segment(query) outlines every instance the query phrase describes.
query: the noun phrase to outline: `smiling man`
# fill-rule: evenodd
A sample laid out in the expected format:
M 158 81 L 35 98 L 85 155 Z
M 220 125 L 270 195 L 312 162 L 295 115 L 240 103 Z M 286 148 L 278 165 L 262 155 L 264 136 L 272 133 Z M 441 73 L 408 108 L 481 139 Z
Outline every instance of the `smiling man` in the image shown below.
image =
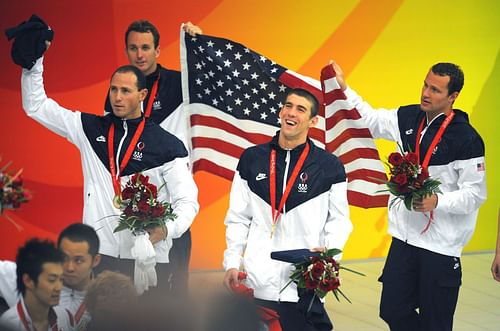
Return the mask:
M 417 331 L 452 330 L 454 316 L 462 274 L 460 256 L 464 247 L 470 239 L 474 231 L 479 208 L 486 198 L 484 144 L 480 136 L 470 124 L 466 113 L 453 107 L 464 83 L 464 74 L 457 65 L 450 63 L 437 63 L 431 67 L 424 80 L 421 92 L 420 104 L 409 105 L 389 110 L 375 110 L 351 89 L 347 86 L 341 67 L 332 62 L 336 75 L 336 79 L 351 105 L 358 110 L 374 138 L 381 138 L 397 142 L 404 152 L 415 151 L 419 158 L 419 164 L 428 170 L 431 177 L 440 181 L 440 191 L 413 202 L 413 210 L 409 211 L 405 208 L 389 208 L 389 219 L 388 232 L 393 237 L 380 281 L 383 283 L 380 307 L 380 316 L 389 326 L 391 330 Z
M 223 284 L 229 289 L 239 285 L 238 274 L 241 267 L 249 274 L 245 285 L 253 289 L 257 304 L 277 311 L 280 317 L 280 323 L 283 330 L 316 330 L 313 322 L 297 309 L 298 293 L 294 282 L 286 287 L 294 265 L 270 259 L 270 252 L 295 249 L 343 248 L 352 229 L 347 200 L 347 183 L 344 167 L 337 157 L 315 146 L 308 137 L 309 129 L 317 124 L 319 105 L 317 99 L 308 91 L 301 89 L 293 89 L 288 94 L 279 115 L 281 128 L 271 142 L 246 149 L 241 156 L 233 181 L 230 196 L 230 206 L 225 219 L 227 248 L 224 253 L 224 265 L 226 272 Z M 325 311 L 320 319 L 332 328 Z
M 73 322 L 71 313 L 63 308 L 55 307 L 59 302 L 62 287 L 63 259 L 61 252 L 57 250 L 52 242 L 35 239 L 30 239 L 23 247 L 19 248 L 16 259 L 17 289 L 21 295 L 20 300 L 0 317 L 0 325 L 10 330 L 62 330 L 73 330 Z

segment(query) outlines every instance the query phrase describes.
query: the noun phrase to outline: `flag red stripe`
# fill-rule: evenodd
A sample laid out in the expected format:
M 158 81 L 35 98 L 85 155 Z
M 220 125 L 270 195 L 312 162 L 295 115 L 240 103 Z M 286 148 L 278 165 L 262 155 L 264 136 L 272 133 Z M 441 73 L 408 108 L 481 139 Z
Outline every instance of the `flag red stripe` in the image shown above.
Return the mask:
M 204 137 L 199 136 L 197 137 L 193 137 L 192 140 L 193 148 L 207 148 L 215 150 L 222 153 L 239 159 L 244 150 L 244 148 L 238 146 L 228 142 L 218 139 L 214 138 Z
M 348 182 L 350 182 L 354 180 L 361 180 L 374 183 L 377 184 L 381 184 L 386 181 L 387 181 L 387 177 L 385 173 L 382 173 L 378 171 L 367 169 L 357 169 L 359 170 L 355 170 L 348 173 Z
M 193 171 L 194 173 L 198 171 L 206 171 L 229 180 L 232 181 L 232 180 L 234 176 L 234 171 L 218 165 L 206 159 L 202 159 L 195 161 L 193 164 Z
M 340 145 L 344 143 L 348 140 L 352 138 L 372 138 L 370 131 L 367 129 L 350 128 L 343 131 L 343 132 L 330 142 L 326 142 L 326 148 L 325 148 L 327 151 L 332 152 L 336 150 Z
M 339 89 L 336 89 L 329 92 L 324 95 L 324 101 L 327 106 L 337 100 L 346 100 L 347 98 L 343 92 Z
M 361 193 L 356 191 L 348 190 L 347 194 L 348 200 L 352 206 L 353 205 L 364 208 L 386 207 L 388 202 L 388 195 L 379 195 L 375 196 Z M 354 204 L 351 202 L 357 202 Z
M 378 150 L 371 148 L 356 148 L 339 156 L 338 156 L 341 161 L 343 164 L 347 164 L 358 159 L 370 159 L 379 160 Z
M 237 136 L 241 137 L 247 140 L 253 144 L 260 144 L 268 142 L 270 137 L 264 134 L 247 132 L 242 130 L 227 122 L 218 118 L 202 115 L 191 115 L 190 119 L 191 121 L 191 127 L 198 126 L 204 126 L 218 128 L 225 131 Z
M 347 110 L 344 109 L 336 111 L 332 116 L 327 117 L 326 122 L 326 131 L 330 130 L 337 124 L 342 120 L 346 119 L 353 120 L 359 120 L 361 117 L 358 112 L 356 108 L 351 109 Z

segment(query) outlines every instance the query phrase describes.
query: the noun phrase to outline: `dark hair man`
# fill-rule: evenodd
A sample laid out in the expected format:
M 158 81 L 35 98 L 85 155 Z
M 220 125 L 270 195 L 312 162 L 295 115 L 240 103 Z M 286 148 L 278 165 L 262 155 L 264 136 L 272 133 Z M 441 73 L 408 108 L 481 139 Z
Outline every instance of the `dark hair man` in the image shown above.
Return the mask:
M 415 151 L 419 158 L 419 164 L 428 171 L 431 177 L 440 181 L 440 192 L 413 201 L 413 211 L 402 208 L 389 208 L 389 220 L 388 231 L 393 238 L 380 280 L 383 284 L 380 307 L 380 316 L 393 331 L 434 330 L 451 330 L 462 276 L 460 257 L 462 251 L 474 232 L 479 207 L 486 199 L 484 144 L 480 136 L 470 124 L 466 113 L 452 107 L 464 84 L 464 74 L 457 65 L 450 63 L 438 63 L 431 67 L 424 80 L 419 104 L 404 106 L 390 110 L 375 110 L 351 89 L 347 86 L 342 70 L 336 63 L 332 62 L 338 84 L 347 96 L 347 101 L 357 108 L 374 138 L 382 138 L 397 142 L 404 152 Z
M 129 25 L 125 33 L 125 51 L 130 64 L 141 70 L 146 77 L 146 85 L 148 92 L 143 103 L 143 110 L 146 116 L 182 141 L 190 156 L 191 144 L 189 130 L 189 118 L 182 105 L 181 75 L 179 71 L 171 70 L 160 65 L 157 61 L 160 54 L 160 34 L 158 30 L 150 21 L 141 19 L 133 22 Z M 172 275 L 169 280 L 173 294 L 186 294 L 188 285 L 188 274 L 191 246 L 191 235 L 189 227 L 180 238 L 173 239 L 173 246 L 170 252 L 170 261 Z M 200 28 L 189 22 L 183 25 L 184 30 L 191 36 L 202 33 Z M 111 102 L 107 97 L 105 104 L 105 112 L 112 112 Z M 185 161 L 190 164 L 189 157 Z
M 24 246 L 19 248 L 16 259 L 17 289 L 21 295 L 20 300 L 0 317 L 0 326 L 16 330 L 72 330 L 73 324 L 71 313 L 61 308 L 55 307 L 59 302 L 60 293 L 62 286 L 62 278 L 63 270 L 62 266 L 63 258 L 61 252 L 57 250 L 52 242 L 39 240 L 35 238 L 26 242 Z
M 308 137 L 309 129 L 317 124 L 318 102 L 312 94 L 302 89 L 295 89 L 290 91 L 279 114 L 281 129 L 269 143 L 248 148 L 241 155 L 233 181 L 230 196 L 230 205 L 225 219 L 227 248 L 224 253 L 224 265 L 226 272 L 223 283 L 229 289 L 239 285 L 238 274 L 241 267 L 247 272 L 246 286 L 253 289 L 257 304 L 275 310 L 279 314 L 281 327 L 285 331 L 314 330 L 306 316 L 297 309 L 298 293 L 294 283 L 283 289 L 289 280 L 293 265 L 270 259 L 270 252 L 306 248 L 317 250 L 328 248 L 343 248 L 352 230 L 347 199 L 347 182 L 344 167 L 337 157 L 314 145 Z M 331 325 L 325 310 L 321 319 Z

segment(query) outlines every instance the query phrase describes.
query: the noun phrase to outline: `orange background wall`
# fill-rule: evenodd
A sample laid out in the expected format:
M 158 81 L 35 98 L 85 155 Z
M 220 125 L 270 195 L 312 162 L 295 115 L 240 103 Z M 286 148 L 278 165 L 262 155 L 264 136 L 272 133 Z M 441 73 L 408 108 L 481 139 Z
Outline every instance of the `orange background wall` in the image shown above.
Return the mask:
M 466 250 L 493 249 L 496 213 L 499 205 L 498 189 L 500 182 L 496 170 L 500 164 L 496 146 L 499 134 L 490 118 L 497 115 L 500 66 L 498 55 L 500 44 L 500 5 L 495 1 L 408 1 L 398 0 L 288 1 L 172 0 L 168 1 L 92 0 L 86 1 L 24 0 L 0 2 L 0 26 L 2 30 L 20 23 L 36 12 L 55 30 L 55 39 L 45 59 L 45 82 L 48 95 L 67 108 L 101 114 L 111 72 L 118 66 L 127 63 L 124 51 L 124 30 L 133 19 L 147 18 L 157 26 L 161 34 L 161 51 L 159 62 L 170 68 L 179 69 L 179 25 L 189 20 L 202 27 L 205 33 L 238 41 L 297 72 L 318 78 L 320 69 L 332 58 L 341 64 L 351 85 L 376 107 L 393 107 L 418 101 L 422 81 L 429 67 L 440 60 L 459 63 L 465 71 L 466 84 L 456 106 L 470 113 L 472 122 L 486 141 L 489 200 L 481 209 L 477 231 Z M 0 145 L 1 165 L 12 160 L 11 170 L 24 168 L 25 186 L 33 191 L 34 199 L 15 212 L 7 211 L 8 215 L 24 228 L 20 232 L 4 218 L 0 216 L 0 259 L 13 259 L 18 246 L 32 235 L 54 238 L 68 223 L 80 221 L 82 208 L 82 179 L 79 156 L 76 148 L 25 116 L 21 108 L 19 83 L 20 69 L 10 60 L 10 45 L 5 38 L 0 38 Z M 193 226 L 193 250 L 191 268 L 196 269 L 220 269 L 225 244 L 223 219 L 228 205 L 229 181 L 201 172 L 194 175 L 200 189 L 201 210 Z M 386 208 L 366 210 L 351 208 L 354 231 L 345 249 L 345 259 L 385 256 L 390 238 L 386 235 Z M 381 155 L 386 155 L 395 146 L 377 141 Z

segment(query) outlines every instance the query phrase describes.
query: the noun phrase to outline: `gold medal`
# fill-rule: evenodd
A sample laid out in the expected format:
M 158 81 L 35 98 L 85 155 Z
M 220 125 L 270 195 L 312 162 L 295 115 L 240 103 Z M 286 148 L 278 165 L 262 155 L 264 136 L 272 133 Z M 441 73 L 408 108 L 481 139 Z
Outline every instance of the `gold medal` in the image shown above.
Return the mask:
M 121 199 L 120 194 L 116 195 L 115 195 L 113 199 L 113 204 L 115 208 L 119 209 L 121 206 Z
M 276 228 L 276 223 L 273 223 L 272 225 L 271 234 L 270 238 L 272 239 L 274 233 Z

